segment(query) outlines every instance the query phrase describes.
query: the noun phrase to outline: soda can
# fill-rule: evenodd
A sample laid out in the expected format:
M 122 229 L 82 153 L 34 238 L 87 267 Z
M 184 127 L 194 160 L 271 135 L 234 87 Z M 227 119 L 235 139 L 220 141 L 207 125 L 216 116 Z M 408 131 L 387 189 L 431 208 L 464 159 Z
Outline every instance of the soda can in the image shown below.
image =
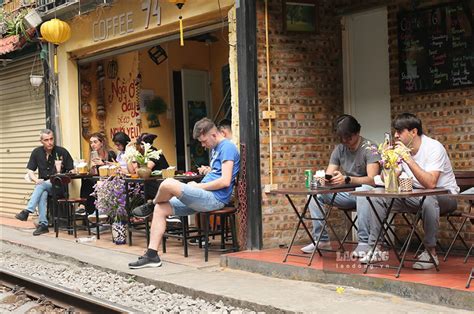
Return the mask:
M 305 184 L 306 188 L 310 188 L 312 179 L 312 170 L 310 169 L 308 169 L 304 171 L 305 177 Z

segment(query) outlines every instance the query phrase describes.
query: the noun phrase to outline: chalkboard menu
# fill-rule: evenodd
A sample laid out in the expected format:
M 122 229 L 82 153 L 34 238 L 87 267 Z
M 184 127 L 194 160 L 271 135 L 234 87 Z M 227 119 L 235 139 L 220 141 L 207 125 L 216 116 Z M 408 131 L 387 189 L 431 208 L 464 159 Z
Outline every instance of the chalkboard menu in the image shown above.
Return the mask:
M 467 1 L 454 3 L 412 11 L 398 13 L 399 75 L 399 83 L 400 93 L 412 93 L 433 90 L 442 90 L 465 87 L 474 85 L 474 43 L 472 10 Z

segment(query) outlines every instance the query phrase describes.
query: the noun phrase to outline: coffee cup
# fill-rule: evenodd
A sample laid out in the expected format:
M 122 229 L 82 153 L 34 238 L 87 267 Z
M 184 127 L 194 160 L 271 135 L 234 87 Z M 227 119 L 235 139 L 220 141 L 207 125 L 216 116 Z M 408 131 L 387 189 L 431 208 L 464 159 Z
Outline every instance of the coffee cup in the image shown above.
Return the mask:
M 62 160 L 55 160 L 55 165 L 56 171 L 57 173 L 61 173 L 62 165 Z

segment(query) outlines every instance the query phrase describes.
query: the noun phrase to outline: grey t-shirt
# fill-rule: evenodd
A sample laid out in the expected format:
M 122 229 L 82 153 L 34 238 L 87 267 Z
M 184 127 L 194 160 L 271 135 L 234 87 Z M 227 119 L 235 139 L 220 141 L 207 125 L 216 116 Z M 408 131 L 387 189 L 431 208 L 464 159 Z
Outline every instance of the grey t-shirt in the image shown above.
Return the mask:
M 338 144 L 333 151 L 330 158 L 330 164 L 337 165 L 347 176 L 362 177 L 367 176 L 367 164 L 373 163 L 377 163 L 380 159 L 380 155 L 367 147 L 370 145 L 376 146 L 374 142 L 361 137 L 361 141 L 359 147 L 354 151 L 350 151 L 346 146 L 342 144 Z

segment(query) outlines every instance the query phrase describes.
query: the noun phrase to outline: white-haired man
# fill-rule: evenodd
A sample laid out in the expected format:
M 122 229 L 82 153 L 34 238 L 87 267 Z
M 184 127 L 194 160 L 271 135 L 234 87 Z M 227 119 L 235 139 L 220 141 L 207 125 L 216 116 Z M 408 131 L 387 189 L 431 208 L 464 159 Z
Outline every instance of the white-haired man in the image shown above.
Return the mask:
M 61 160 L 61 168 L 59 172 L 67 172 L 73 169 L 73 161 L 69 153 L 65 148 L 55 145 L 53 131 L 44 128 L 40 133 L 40 141 L 42 145 L 34 149 L 31 154 L 27 167 L 27 175 L 36 185 L 26 208 L 15 216 L 18 220 L 26 221 L 30 213 L 34 212 L 36 207 L 38 207 L 39 217 L 38 225 L 36 229 L 33 233 L 34 236 L 49 232 L 48 228 L 47 211 L 47 198 L 52 190 L 52 185 L 48 178 L 58 172 L 55 165 L 57 160 Z M 38 169 L 38 177 L 34 172 Z

